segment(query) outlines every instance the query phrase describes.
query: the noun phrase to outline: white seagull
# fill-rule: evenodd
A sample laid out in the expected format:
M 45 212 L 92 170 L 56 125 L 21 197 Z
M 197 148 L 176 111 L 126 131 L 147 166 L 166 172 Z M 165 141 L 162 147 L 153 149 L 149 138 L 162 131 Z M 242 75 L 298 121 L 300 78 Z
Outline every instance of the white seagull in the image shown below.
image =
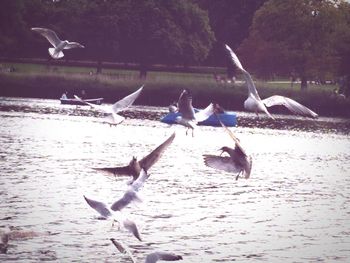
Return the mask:
M 142 169 L 138 178 L 128 189 L 124 194 L 122 198 L 121 198 L 115 202 L 109 207 L 104 203 L 99 201 L 93 200 L 84 196 L 84 198 L 91 208 L 95 210 L 100 214 L 103 219 L 107 219 L 112 218 L 114 223 L 116 221 L 133 234 L 137 239 L 141 241 L 141 238 L 137 227 L 135 223 L 127 218 L 125 218 L 121 212 L 121 210 L 134 201 L 141 201 L 136 192 L 141 188 L 146 180 L 150 176 Z
M 263 112 L 267 114 L 270 118 L 275 119 L 268 111 L 266 107 L 269 107 L 277 105 L 281 105 L 285 107 L 290 111 L 295 114 L 307 117 L 316 118 L 319 116 L 314 112 L 308 108 L 297 102 L 289 98 L 282 96 L 274 95 L 263 100 L 260 98 L 252 78 L 250 74 L 243 67 L 237 56 L 228 45 L 224 45 L 226 49 L 229 53 L 233 63 L 242 73 L 247 84 L 248 88 L 248 98 L 245 100 L 244 105 L 245 109 L 254 112 L 258 115 L 258 112 Z
M 218 115 L 216 115 L 218 119 L 222 126 L 234 141 L 236 146 L 233 148 L 225 146 L 220 149 L 222 152 L 220 156 L 212 155 L 206 155 L 208 154 L 203 155 L 205 164 L 209 167 L 216 169 L 225 171 L 227 172 L 236 174 L 236 181 L 242 173 L 244 178 L 248 179 L 250 177 L 252 166 L 252 157 L 245 152 L 239 141 L 236 137 L 221 121 Z M 221 156 L 225 152 L 230 156 Z
M 36 27 L 34 27 L 30 29 L 32 30 L 39 33 L 45 37 L 54 47 L 55 48 L 49 48 L 48 51 L 52 58 L 57 59 L 62 58 L 64 55 L 62 51 L 63 49 L 80 48 L 84 48 L 84 46 L 79 43 L 75 42 L 70 42 L 66 40 L 63 41 L 58 38 L 57 34 L 53 31 L 49 29 Z
M 139 96 L 142 91 L 144 86 L 141 86 L 138 90 L 111 105 L 105 106 L 107 105 L 99 105 L 93 104 L 83 100 L 79 97 L 75 95 L 74 96 L 75 98 L 84 103 L 88 105 L 92 108 L 96 109 L 109 115 L 109 117 L 106 122 L 111 125 L 115 125 L 119 124 L 124 121 L 124 117 L 120 115 L 117 113 L 125 110 L 130 107 Z
M 146 256 L 145 263 L 154 263 L 158 261 L 158 260 L 163 261 L 172 261 L 183 260 L 182 256 L 172 253 L 156 251 L 151 253 Z M 136 263 L 136 261 L 127 247 L 127 246 L 113 238 L 110 239 L 114 245 L 120 252 L 129 256 L 133 263 Z
M 186 127 L 187 127 L 186 134 L 187 135 L 189 129 L 192 129 L 192 138 L 194 135 L 194 130 L 197 125 L 197 123 L 205 120 L 211 116 L 214 112 L 214 107 L 212 103 L 211 103 L 204 109 L 196 113 L 195 113 L 194 109 L 192 105 L 192 95 L 191 95 L 189 90 L 188 89 L 184 89 L 180 95 L 178 102 L 178 110 L 181 114 L 181 116 L 176 117 L 176 122 Z
M 175 132 L 161 144 L 151 152 L 138 161 L 136 157 L 133 157 L 129 164 L 125 166 L 112 167 L 100 168 L 92 168 L 95 170 L 101 171 L 109 174 L 122 176 L 124 175 L 128 176 L 132 176 L 134 182 L 138 178 L 142 169 L 144 169 L 146 173 L 161 157 L 164 152 L 174 140 L 176 134 Z

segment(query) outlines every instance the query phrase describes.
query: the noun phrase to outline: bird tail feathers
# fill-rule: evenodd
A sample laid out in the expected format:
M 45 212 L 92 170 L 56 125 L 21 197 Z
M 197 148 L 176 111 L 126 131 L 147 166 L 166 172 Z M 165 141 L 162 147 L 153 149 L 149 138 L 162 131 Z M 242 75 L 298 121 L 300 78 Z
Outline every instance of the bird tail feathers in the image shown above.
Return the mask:
M 56 53 L 55 48 L 49 48 L 48 50 L 50 55 L 51 55 L 52 58 L 57 59 L 62 58 L 64 55 L 62 51 L 57 52 Z

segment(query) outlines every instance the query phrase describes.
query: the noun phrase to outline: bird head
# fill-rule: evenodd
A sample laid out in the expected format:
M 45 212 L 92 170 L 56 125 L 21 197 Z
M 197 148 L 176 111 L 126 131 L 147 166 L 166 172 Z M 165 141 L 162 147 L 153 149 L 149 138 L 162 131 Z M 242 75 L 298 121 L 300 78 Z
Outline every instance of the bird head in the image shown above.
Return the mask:
M 220 155 L 220 156 L 225 152 L 229 153 L 227 152 L 229 152 L 229 148 L 226 146 L 223 147 L 218 150 L 221 151 L 222 151 Z

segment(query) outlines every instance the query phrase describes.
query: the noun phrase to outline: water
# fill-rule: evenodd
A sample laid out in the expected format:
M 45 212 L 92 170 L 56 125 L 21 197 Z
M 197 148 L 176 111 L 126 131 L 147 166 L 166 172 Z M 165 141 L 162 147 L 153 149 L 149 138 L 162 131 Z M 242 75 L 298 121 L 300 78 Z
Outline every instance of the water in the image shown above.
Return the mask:
M 115 238 L 130 246 L 131 251 L 141 263 L 148 253 L 156 250 L 169 251 L 182 255 L 186 262 L 350 262 L 350 155 L 349 124 L 347 120 L 322 118 L 316 121 L 308 121 L 298 118 L 279 118 L 277 125 L 266 128 L 252 128 L 257 120 L 248 114 L 242 114 L 240 127 L 231 128 L 253 159 L 252 178 L 235 181 L 233 175 L 206 167 L 203 162 L 202 154 L 219 154 L 218 149 L 224 145 L 233 146 L 230 137 L 220 128 L 200 126 L 196 131 L 194 138 L 185 135 L 185 128 L 178 126 L 170 126 L 157 121 L 158 117 L 165 113 L 165 109 L 145 107 L 135 107 L 126 114 L 132 116 L 116 128 L 100 123 L 100 116 L 74 106 L 61 106 L 58 101 L 47 100 L 0 98 L 0 198 L 0 229 L 14 225 L 21 231 L 34 231 L 35 237 L 10 240 L 8 254 L 0 254 L 0 261 L 33 262 L 42 261 L 67 262 L 131 262 L 128 258 L 120 254 L 108 239 Z M 141 158 L 165 140 L 175 130 L 177 134 L 174 142 L 150 171 L 151 175 L 140 193 L 144 202 L 124 209 L 139 227 L 143 241 L 139 241 L 127 232 L 111 226 L 111 222 L 96 219 L 96 213 L 86 203 L 82 195 L 110 203 L 121 197 L 126 188 L 127 177 L 111 178 L 95 172 L 91 167 L 126 165 L 133 155 Z M 257 125 L 268 123 L 263 118 Z

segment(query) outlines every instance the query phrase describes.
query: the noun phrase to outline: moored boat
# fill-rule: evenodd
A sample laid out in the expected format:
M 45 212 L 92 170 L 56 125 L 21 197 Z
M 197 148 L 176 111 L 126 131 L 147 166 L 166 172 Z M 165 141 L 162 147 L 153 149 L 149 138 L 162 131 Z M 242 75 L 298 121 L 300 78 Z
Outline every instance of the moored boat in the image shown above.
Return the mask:
M 60 98 L 60 100 L 61 104 L 76 105 L 88 105 L 84 103 L 83 102 L 78 100 L 79 99 L 71 98 L 73 99 L 65 98 Z M 95 104 L 100 105 L 101 105 L 103 98 L 96 98 L 94 99 L 84 99 L 84 101 Z
M 233 127 L 237 125 L 237 118 L 236 113 L 228 111 L 227 111 L 223 113 L 219 113 L 218 115 L 223 124 L 228 127 Z M 213 114 L 207 119 L 203 121 L 198 123 L 198 125 L 212 126 L 217 127 L 221 126 L 221 125 L 217 117 Z M 170 112 L 162 118 L 161 121 L 162 122 L 169 124 L 174 124 L 176 123 L 175 118 L 182 115 L 178 112 Z

